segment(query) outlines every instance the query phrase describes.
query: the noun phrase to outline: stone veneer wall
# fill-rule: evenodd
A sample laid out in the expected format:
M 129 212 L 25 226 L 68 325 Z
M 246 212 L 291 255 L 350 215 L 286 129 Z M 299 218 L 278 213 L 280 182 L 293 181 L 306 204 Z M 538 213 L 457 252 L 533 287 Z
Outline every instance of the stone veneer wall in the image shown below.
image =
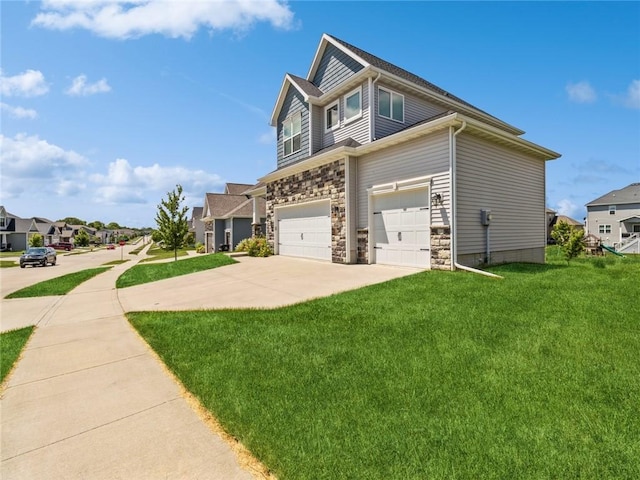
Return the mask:
M 450 270 L 451 266 L 451 241 L 450 226 L 431 226 L 431 270 Z
M 267 206 L 267 239 L 270 246 L 274 249 L 275 237 L 274 213 L 276 207 L 280 206 L 300 204 L 313 200 L 330 199 L 331 203 L 330 209 L 332 230 L 332 263 L 346 263 L 346 242 L 347 228 L 345 202 L 345 160 L 337 160 L 337 161 L 286 177 L 267 184 L 266 202 Z
M 364 229 L 358 229 L 357 234 L 357 264 L 369 264 L 368 239 L 368 229 Z

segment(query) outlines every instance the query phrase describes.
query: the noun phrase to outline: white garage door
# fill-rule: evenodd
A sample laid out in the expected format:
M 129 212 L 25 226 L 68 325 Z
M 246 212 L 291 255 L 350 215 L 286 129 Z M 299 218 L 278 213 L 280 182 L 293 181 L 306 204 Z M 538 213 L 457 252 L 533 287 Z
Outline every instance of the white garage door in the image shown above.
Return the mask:
M 330 201 L 287 207 L 277 208 L 279 253 L 281 255 L 302 257 L 325 260 L 331 260 L 331 232 Z
M 430 236 L 429 197 L 427 188 L 416 189 L 373 196 L 374 246 L 375 263 L 428 268 L 430 264 L 429 240 Z

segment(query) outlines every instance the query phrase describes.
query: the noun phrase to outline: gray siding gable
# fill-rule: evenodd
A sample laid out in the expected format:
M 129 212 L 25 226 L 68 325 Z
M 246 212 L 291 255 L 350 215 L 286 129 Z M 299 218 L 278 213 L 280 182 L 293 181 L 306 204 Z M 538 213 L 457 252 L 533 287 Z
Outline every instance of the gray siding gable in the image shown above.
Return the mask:
M 319 63 L 319 65 L 312 81 L 312 83 L 325 93 L 340 84 L 353 75 L 365 67 L 355 60 L 355 59 L 333 45 L 328 44 Z
M 309 155 L 309 105 L 305 102 L 301 93 L 294 87 L 290 85 L 281 109 L 278 116 L 277 125 L 277 165 L 278 169 L 296 162 Z M 283 130 L 282 122 L 290 116 L 301 111 L 301 150 L 284 158 Z

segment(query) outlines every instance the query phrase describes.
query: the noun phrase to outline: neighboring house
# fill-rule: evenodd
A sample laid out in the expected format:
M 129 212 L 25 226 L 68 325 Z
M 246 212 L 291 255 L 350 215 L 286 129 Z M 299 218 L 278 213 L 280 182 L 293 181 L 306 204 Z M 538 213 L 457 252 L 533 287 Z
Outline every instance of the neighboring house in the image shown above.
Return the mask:
M 239 242 L 258 233 L 264 232 L 265 224 L 266 201 L 262 198 L 253 197 L 248 193 L 253 189 L 254 185 L 227 183 L 224 193 L 206 193 L 201 219 L 204 224 L 204 245 L 207 253 L 223 250 L 233 250 Z
M 270 120 L 277 130 L 277 169 L 264 176 L 251 193 L 266 199 L 267 238 L 275 253 L 345 263 L 376 263 L 442 269 L 515 261 L 544 263 L 546 239 L 545 190 L 545 161 L 560 157 L 557 153 L 521 138 L 523 132 L 419 77 L 326 33 L 322 38 L 305 78 L 286 73 Z
M 633 183 L 623 188 L 612 191 L 586 204 L 587 210 L 587 233 L 598 237 L 604 245 L 611 246 L 624 253 L 640 253 L 640 183 Z
M 4 206 L 0 206 L 0 242 L 3 250 L 20 251 L 24 250 L 28 247 L 30 237 L 36 233 L 40 234 L 43 238 L 44 245 L 48 245 L 55 242 L 54 241 L 56 231 L 53 222 L 45 218 L 40 217 L 22 218 L 7 212 Z
M 584 224 L 572 218 L 565 215 L 557 215 L 557 212 L 547 209 L 547 215 L 549 220 L 548 227 L 548 235 L 547 240 L 549 244 L 554 242 L 551 236 L 551 233 L 555 225 L 560 222 L 563 222 L 571 226 L 575 229 L 584 230 Z
M 189 232 L 193 233 L 194 235 L 195 242 L 203 244 L 205 243 L 204 234 L 204 222 L 202 221 L 202 217 L 203 207 L 193 207 L 190 221 L 189 226 Z

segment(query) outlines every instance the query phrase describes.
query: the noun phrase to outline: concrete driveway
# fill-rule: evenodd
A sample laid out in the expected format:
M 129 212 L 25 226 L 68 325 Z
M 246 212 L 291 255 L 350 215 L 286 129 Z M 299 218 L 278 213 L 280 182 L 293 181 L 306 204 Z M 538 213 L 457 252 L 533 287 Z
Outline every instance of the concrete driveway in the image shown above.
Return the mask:
M 239 263 L 202 272 L 118 290 L 118 296 L 124 311 L 139 311 L 160 310 L 164 311 L 227 308 L 270 308 L 292 304 L 385 281 L 419 272 L 419 269 L 374 265 L 345 265 L 281 256 L 273 256 L 268 258 L 236 257 Z

